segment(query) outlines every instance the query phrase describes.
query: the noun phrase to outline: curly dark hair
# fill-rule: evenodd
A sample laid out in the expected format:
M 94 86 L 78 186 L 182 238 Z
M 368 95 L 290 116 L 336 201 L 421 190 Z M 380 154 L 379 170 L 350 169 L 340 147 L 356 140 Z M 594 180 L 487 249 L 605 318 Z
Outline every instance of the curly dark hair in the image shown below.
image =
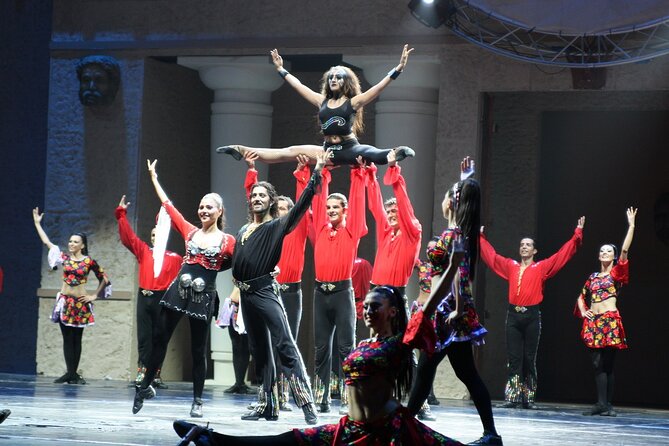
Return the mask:
M 251 186 L 249 196 L 247 201 L 248 203 L 248 221 L 251 222 L 253 221 L 253 215 L 250 197 L 254 189 L 258 187 L 264 187 L 267 191 L 270 201 L 270 206 L 269 211 L 272 218 L 278 218 L 278 195 L 275 188 L 271 183 L 264 181 L 260 181 Z

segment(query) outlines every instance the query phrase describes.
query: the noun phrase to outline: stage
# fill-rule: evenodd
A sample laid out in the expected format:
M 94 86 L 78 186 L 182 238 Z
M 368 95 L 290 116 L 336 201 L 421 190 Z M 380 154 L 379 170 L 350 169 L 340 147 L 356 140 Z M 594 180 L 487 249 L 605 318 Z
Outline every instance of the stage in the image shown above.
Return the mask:
M 90 380 L 88 385 L 52 384 L 53 378 L 0 374 L 0 408 L 10 408 L 13 414 L 0 426 L 0 444 L 19 446 L 63 445 L 164 445 L 177 444 L 178 438 L 171 427 L 174 419 L 188 419 L 192 397 L 191 383 L 169 383 L 169 390 L 161 390 L 155 399 L 146 401 L 140 414 L 132 415 L 131 408 L 134 391 L 126 382 L 97 380 Z M 540 410 L 532 411 L 517 409 L 494 409 L 497 427 L 506 445 L 669 445 L 669 411 L 617 407 L 618 417 L 585 417 L 580 414 L 587 406 L 549 404 L 539 402 Z M 212 427 L 218 431 L 251 435 L 279 433 L 293 427 L 306 427 L 301 411 L 282 412 L 279 421 L 241 421 L 239 417 L 255 396 L 231 396 L 224 394 L 222 387 L 206 386 L 204 397 L 204 418 L 190 421 L 201 423 L 210 422 Z M 433 428 L 465 443 L 477 439 L 481 434 L 482 428 L 474 407 L 468 402 L 441 399 L 441 406 L 431 406 L 439 420 L 426 423 Z M 332 413 L 320 416 L 320 423 L 334 423 L 340 418 L 336 411 L 339 403 L 335 399 Z

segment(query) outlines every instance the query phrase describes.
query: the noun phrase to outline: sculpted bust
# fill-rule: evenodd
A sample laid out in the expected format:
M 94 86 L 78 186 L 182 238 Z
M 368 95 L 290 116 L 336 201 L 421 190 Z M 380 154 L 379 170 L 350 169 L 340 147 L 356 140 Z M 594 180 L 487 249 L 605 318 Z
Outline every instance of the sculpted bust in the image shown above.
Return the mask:
M 109 106 L 114 100 L 118 90 L 120 82 L 120 67 L 116 59 L 108 56 L 96 55 L 91 55 L 83 58 L 78 61 L 76 67 L 77 76 L 80 84 L 79 89 L 79 94 L 80 102 L 85 106 Z

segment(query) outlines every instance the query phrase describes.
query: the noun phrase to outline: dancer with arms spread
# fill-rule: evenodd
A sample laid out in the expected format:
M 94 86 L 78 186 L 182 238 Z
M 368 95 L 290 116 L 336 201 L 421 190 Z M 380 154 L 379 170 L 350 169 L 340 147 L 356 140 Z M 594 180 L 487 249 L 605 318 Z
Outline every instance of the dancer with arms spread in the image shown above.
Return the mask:
M 254 148 L 238 145 L 218 147 L 217 152 L 228 154 L 240 161 L 247 151 L 254 151 L 265 163 L 278 163 L 297 160 L 297 155 L 302 154 L 306 155 L 313 161 L 325 150 L 332 150 L 330 163 L 337 165 L 346 164 L 355 165 L 359 155 L 367 162 L 373 162 L 377 164 L 385 164 L 389 152 L 394 150 L 397 161 L 414 156 L 415 152 L 410 147 L 402 146 L 391 149 L 382 149 L 358 143 L 357 136 L 363 129 L 363 107 L 376 99 L 382 91 L 387 86 L 402 73 L 407 63 L 409 55 L 414 49 L 405 45 L 398 65 L 389 72 L 387 76 L 365 92 L 361 92 L 360 81 L 356 75 L 350 68 L 343 66 L 334 66 L 324 73 L 321 83 L 321 91 L 316 93 L 283 68 L 283 60 L 276 49 L 271 51 L 273 62 L 279 74 L 306 100 L 319 109 L 318 118 L 324 138 L 324 146 L 310 145 L 297 145 L 279 149 L 265 148 Z

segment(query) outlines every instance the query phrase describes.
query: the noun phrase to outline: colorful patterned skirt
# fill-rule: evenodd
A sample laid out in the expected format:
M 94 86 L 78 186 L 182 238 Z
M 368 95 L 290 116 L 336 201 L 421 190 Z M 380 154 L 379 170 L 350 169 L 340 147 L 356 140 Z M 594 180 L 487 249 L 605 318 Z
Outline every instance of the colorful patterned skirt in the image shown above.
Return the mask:
M 433 430 L 409 414 L 408 409 L 401 406 L 386 417 L 376 421 L 368 423 L 350 420 L 348 416 L 342 417 L 338 424 L 331 424 L 310 428 L 294 429 L 293 431 L 298 444 L 303 446 L 318 445 L 328 445 L 337 446 L 344 445 L 369 446 L 457 445 L 463 444 Z
M 437 343 L 435 347 L 435 351 L 441 351 L 453 342 L 470 342 L 475 345 L 480 345 L 484 344 L 484 337 L 488 331 L 480 324 L 477 313 L 470 298 L 463 296 L 463 302 L 464 306 L 463 315 L 449 324 L 446 321 L 450 313 L 455 310 L 455 298 L 451 293 L 441 301 L 437 308 L 435 322 L 435 329 L 437 336 Z
M 604 313 L 595 315 L 593 319 L 584 318 L 581 336 L 585 344 L 590 348 L 609 348 L 624 349 L 628 348 L 625 331 L 619 311 L 608 311 Z
M 85 327 L 90 325 L 94 325 L 95 320 L 93 310 L 93 304 L 79 302 L 77 297 L 58 293 L 56 297 L 56 303 L 51 318 L 53 322 L 58 322 L 64 325 L 74 327 Z

